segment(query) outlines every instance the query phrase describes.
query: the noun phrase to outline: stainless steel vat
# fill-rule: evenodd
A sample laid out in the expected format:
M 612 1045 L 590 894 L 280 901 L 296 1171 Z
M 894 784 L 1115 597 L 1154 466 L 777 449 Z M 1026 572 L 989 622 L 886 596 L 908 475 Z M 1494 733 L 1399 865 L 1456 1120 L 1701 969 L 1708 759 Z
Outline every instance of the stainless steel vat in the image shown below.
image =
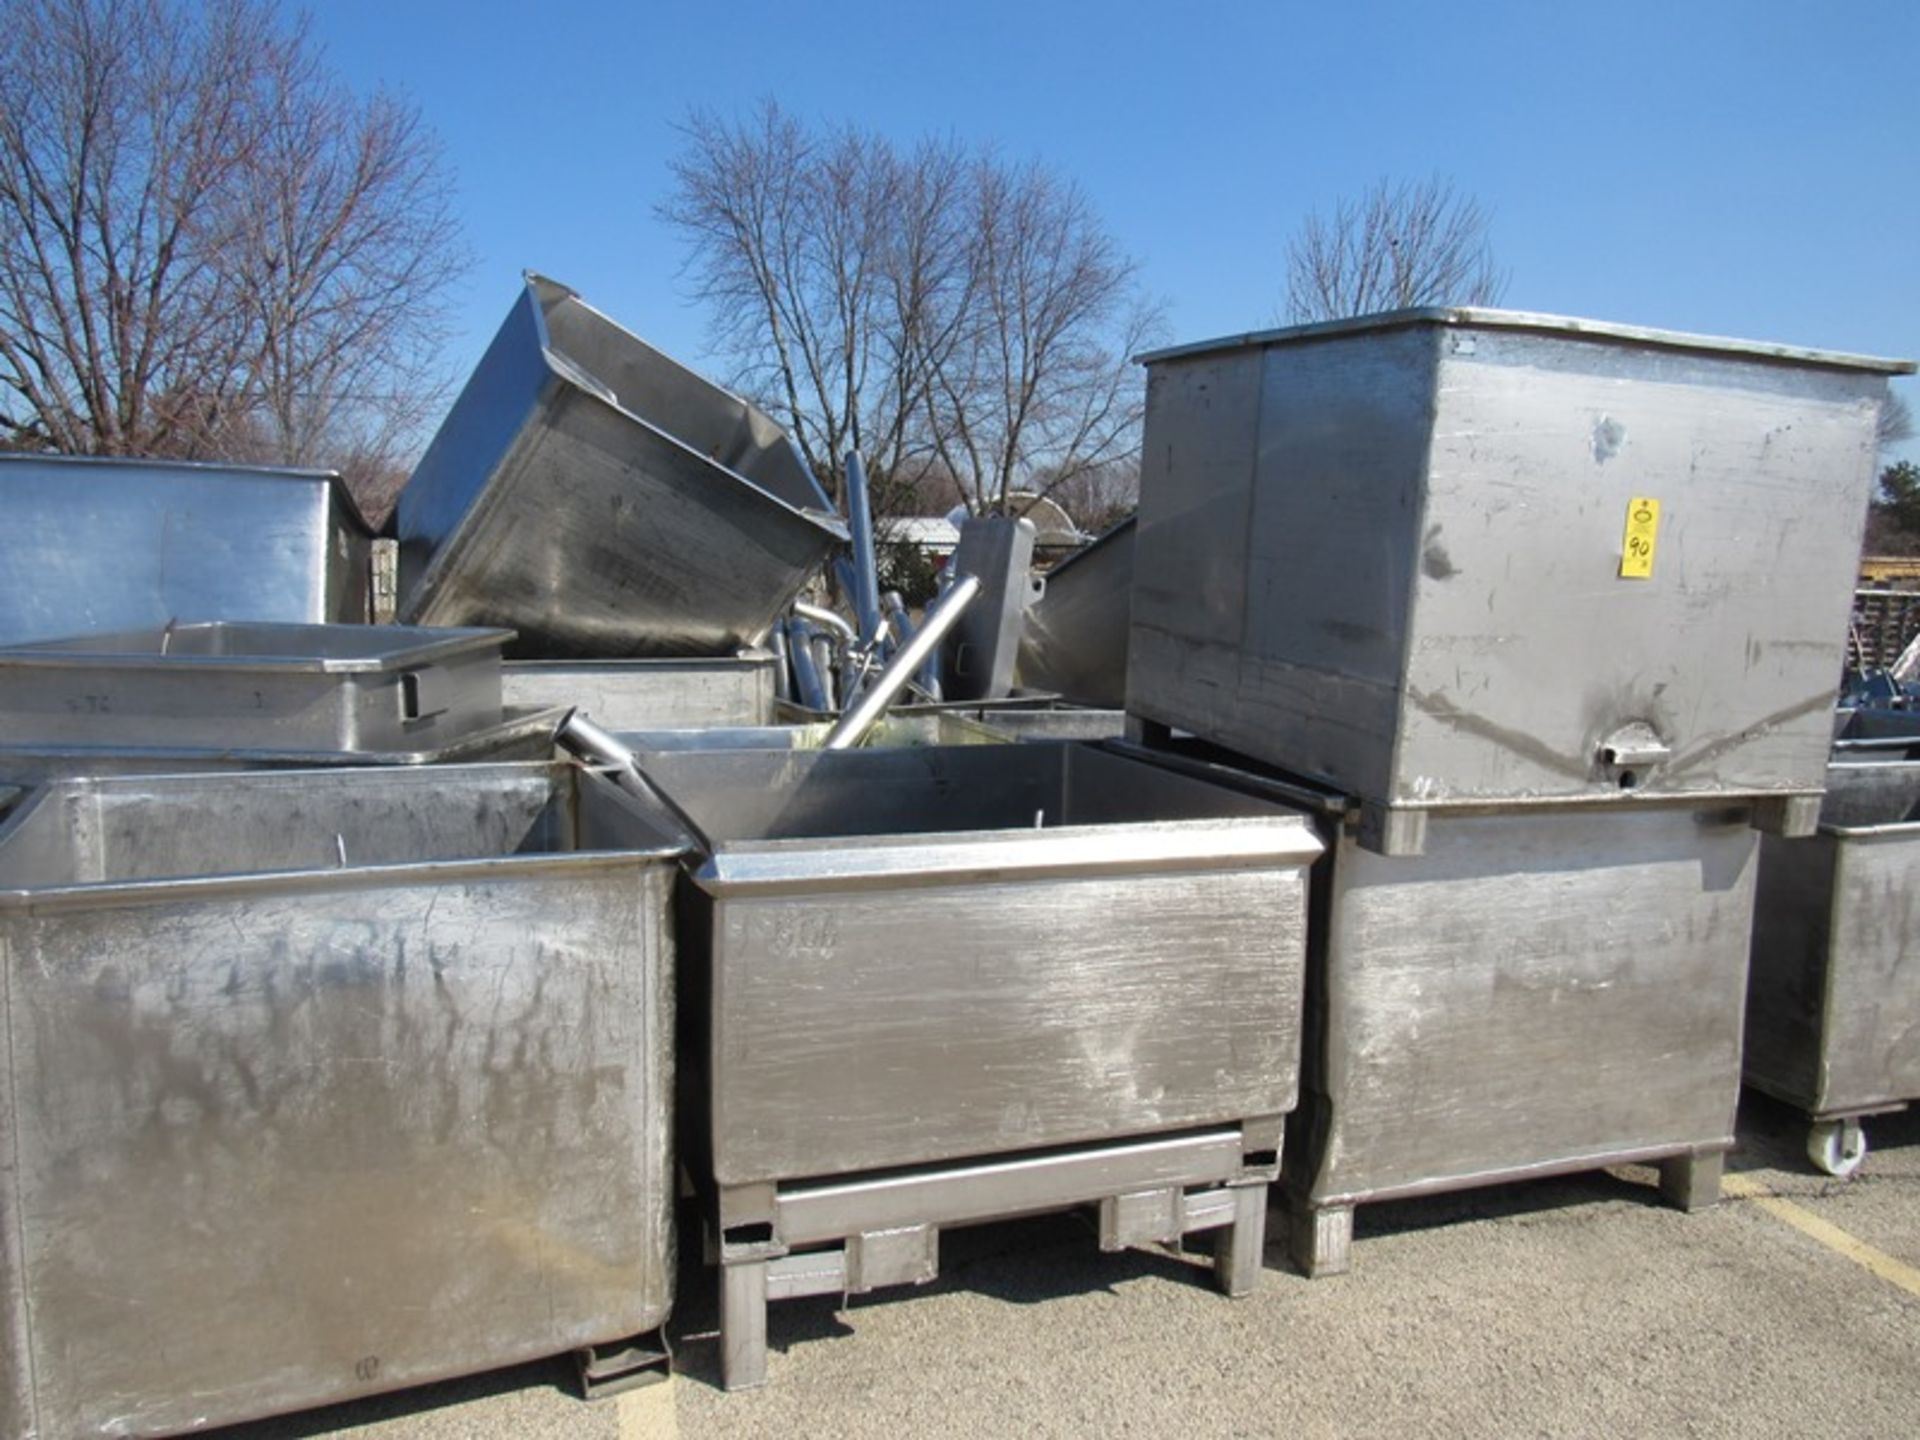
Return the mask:
M 621 1340 L 659 1326 L 672 1305 L 672 935 L 668 908 L 677 856 L 619 790 L 572 767 L 540 765 L 145 778 L 69 783 L 42 790 L 0 828 L 0 956 L 6 1035 L 0 1188 L 0 1433 L 24 1439 L 171 1435 Z
M 398 499 L 401 620 L 419 625 L 506 625 L 519 633 L 515 655 L 545 658 L 728 654 L 757 644 L 846 531 L 788 438 L 769 417 L 654 350 L 553 282 L 530 274 L 526 287 Z
M 937 1272 L 939 1228 L 1003 1215 L 1098 1202 L 1108 1248 L 1215 1227 L 1227 1231 L 1219 1278 L 1231 1294 L 1250 1288 L 1259 1270 L 1267 1184 L 1278 1166 L 1281 1118 L 1295 1103 L 1307 867 L 1320 848 L 1306 822 L 1274 806 L 1074 745 L 799 752 L 678 753 L 645 756 L 644 774 L 695 825 L 709 850 L 682 916 L 688 1108 L 679 1133 L 688 1168 L 712 1193 L 723 1279 L 723 1375 L 730 1388 L 765 1378 L 765 1304 L 771 1299 L 928 1280 Z
M 31 786 L 65 778 L 212 772 L 259 769 L 297 769 L 352 767 L 414 767 L 449 764 L 552 759 L 556 733 L 569 712 L 564 709 L 531 710 L 517 707 L 504 710 L 496 722 L 466 731 L 447 743 L 427 749 L 379 750 L 288 750 L 269 748 L 178 745 L 0 746 L 0 782 Z
M 1424 857 L 1383 857 L 1359 844 L 1359 808 L 1343 798 L 1213 761 L 1158 755 L 1160 763 L 1301 805 L 1318 814 L 1331 860 L 1316 872 L 1301 1103 L 1291 1119 L 1284 1180 L 1294 1209 L 1293 1256 L 1308 1275 L 1338 1273 L 1348 1267 L 1354 1205 L 1639 1160 L 1660 1162 L 1663 1193 L 1687 1210 L 1716 1201 L 1723 1151 L 1732 1143 L 1758 840 L 1741 805 L 1507 811 L 1434 817 Z
M 1090 707 L 1120 709 L 1125 705 L 1129 610 L 1133 573 L 1136 518 L 1130 517 L 1045 574 L 1043 593 L 1028 609 L 1018 662 L 1020 682 Z
M 1911 962 L 1920 952 L 1920 763 L 1839 763 L 1832 767 L 1818 836 L 1786 845 L 1768 838 L 1762 849 L 1747 1006 L 1745 1077 L 1749 1084 L 1792 1104 L 1811 1116 L 1808 1157 L 1830 1174 L 1850 1174 L 1866 1153 L 1860 1117 L 1899 1109 L 1920 1096 L 1920 967 Z
M 73 637 L 0 650 L 0 732 L 9 746 L 124 746 L 335 751 L 425 749 L 501 721 L 501 645 L 510 635 L 497 629 L 433 630 L 397 627 L 211 623 Z
M 579 708 L 610 729 L 672 729 L 705 726 L 762 726 L 774 723 L 776 694 L 775 657 L 765 651 L 726 657 L 687 657 L 605 661 L 512 661 L 502 669 L 503 697 L 510 704 Z
M 1836 677 L 1841 671 L 1885 380 L 1912 364 L 1495 310 L 1416 310 L 1190 346 L 1151 355 L 1129 654 L 1128 711 L 1358 795 L 1369 808 L 1369 841 L 1386 853 L 1417 853 L 1425 814 L 1470 806 L 1754 798 L 1761 826 L 1808 834 L 1817 816 Z
M 236 620 L 296 623 L 363 622 L 369 620 L 369 527 L 337 474 L 321 471 L 131 459 L 0 454 L 0 644 L 15 644 L 97 631 L 125 630 L 183 620 Z

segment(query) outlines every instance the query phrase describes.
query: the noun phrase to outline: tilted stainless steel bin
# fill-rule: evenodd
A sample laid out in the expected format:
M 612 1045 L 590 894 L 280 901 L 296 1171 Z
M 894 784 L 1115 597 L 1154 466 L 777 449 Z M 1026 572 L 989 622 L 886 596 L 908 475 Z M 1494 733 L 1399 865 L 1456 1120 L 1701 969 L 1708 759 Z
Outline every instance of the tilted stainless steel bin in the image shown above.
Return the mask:
M 513 661 L 503 667 L 503 696 L 509 704 L 580 708 L 605 728 L 616 730 L 685 728 L 703 726 L 765 726 L 775 721 L 777 658 L 769 652 L 751 652 L 737 656 L 601 661 Z
M 527 286 L 402 491 L 396 512 L 400 549 L 399 619 L 420 625 L 504 625 L 519 632 L 515 656 L 547 658 L 728 654 L 758 642 L 847 531 L 789 439 L 765 413 L 682 367 L 592 309 L 564 286 L 530 274 Z
M 1311 1276 L 1347 1269 L 1355 1205 L 1641 1160 L 1660 1163 L 1663 1194 L 1688 1210 L 1716 1201 L 1724 1151 L 1732 1142 L 1741 1066 L 1741 1022 L 1759 840 L 1742 805 L 1505 811 L 1433 817 L 1424 857 L 1384 857 L 1362 846 L 1357 803 L 1224 764 L 1156 754 L 1157 763 L 1301 804 L 1318 814 L 1330 855 L 1316 873 L 1301 1103 L 1291 1119 L 1284 1180 L 1294 1213 L 1293 1258 Z
M 1136 517 L 1129 517 L 1046 573 L 1042 595 L 1027 608 L 1017 667 L 1020 684 L 1058 693 L 1066 699 L 1086 706 L 1119 709 L 1125 705 L 1130 598 L 1133 575 Z
M 0 1432 L 15 1438 L 170 1435 L 613 1342 L 658 1328 L 672 1304 L 672 892 L 678 857 L 625 794 L 573 767 L 540 764 L 144 778 L 65 783 L 37 792 L 0 829 L 0 984 L 4 984 L 0 1215 Z
M 0 743 L 9 746 L 126 746 L 305 751 L 417 750 L 442 745 L 502 721 L 501 650 L 510 633 L 502 630 L 213 622 L 90 635 L 0 649 Z
M 1034 745 L 824 752 L 652 753 L 643 771 L 697 828 L 709 849 L 683 910 L 683 1157 L 712 1200 L 723 1279 L 723 1375 L 730 1388 L 764 1379 L 768 1300 L 926 1281 L 938 1272 L 938 1230 L 994 1217 L 1098 1202 L 1107 1249 L 1222 1228 L 1221 1285 L 1237 1295 L 1259 1271 L 1267 1194 L 1296 1087 L 1307 867 L 1321 849 L 1307 823 L 1278 807 L 1073 745 Z
M 1867 1149 L 1859 1118 L 1900 1109 L 1920 1095 L 1920 949 L 1920 762 L 1838 763 L 1831 767 L 1819 834 L 1813 840 L 1763 844 L 1747 1003 L 1746 1082 L 1801 1109 L 1811 1117 L 1808 1157 L 1828 1174 L 1845 1175 L 1857 1168 Z
M 1367 804 L 1369 843 L 1388 854 L 1418 853 L 1424 816 L 1472 806 L 1752 798 L 1761 826 L 1810 834 L 1817 812 L 1887 378 L 1914 368 L 1900 362 L 1520 313 L 1429 308 L 1235 338 L 1150 354 L 1126 709 L 1331 786 Z
M 175 620 L 235 620 L 294 623 L 364 622 L 369 619 L 371 529 L 338 475 L 327 471 L 116 458 L 65 457 L 0 454 L 0 645 L 82 634 L 162 625 Z

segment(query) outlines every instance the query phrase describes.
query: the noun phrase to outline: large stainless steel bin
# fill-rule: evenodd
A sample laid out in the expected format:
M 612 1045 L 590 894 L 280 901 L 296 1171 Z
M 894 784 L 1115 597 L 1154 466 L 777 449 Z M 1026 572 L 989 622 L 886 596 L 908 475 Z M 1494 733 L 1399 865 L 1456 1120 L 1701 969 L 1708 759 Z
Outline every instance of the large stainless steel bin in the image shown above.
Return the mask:
M 1472 806 L 1754 798 L 1762 826 L 1808 834 L 1815 820 L 1876 452 L 1875 427 L 1888 376 L 1914 368 L 1900 362 L 1510 312 L 1429 308 L 1212 342 L 1147 355 L 1148 390 L 1126 709 L 1356 795 L 1367 804 L 1369 842 L 1387 853 L 1417 853 L 1426 814 Z
M 0 649 L 0 743 L 10 746 L 125 746 L 325 751 L 416 750 L 442 745 L 502 721 L 501 630 L 214 622 L 82 636 Z
M 368 621 L 370 528 L 337 474 L 321 471 L 131 459 L 0 454 L 0 645 L 159 625 L 176 620 L 237 620 L 295 623 Z
M 1293 1257 L 1310 1276 L 1348 1267 L 1354 1205 L 1640 1160 L 1659 1162 L 1665 1196 L 1687 1210 L 1716 1201 L 1723 1154 L 1731 1142 L 1740 1080 L 1741 1024 L 1759 840 L 1740 805 L 1507 811 L 1433 819 L 1425 857 L 1383 857 L 1360 844 L 1358 807 L 1345 799 L 1218 764 L 1158 755 L 1158 762 L 1302 804 L 1319 813 L 1330 856 L 1317 872 L 1301 1103 L 1291 1120 L 1284 1181 L 1294 1210 Z
M 1307 823 L 1275 806 L 1077 746 L 1062 744 L 799 753 L 682 753 L 645 756 L 644 772 L 696 826 L 709 847 L 683 918 L 689 1111 L 679 1133 L 690 1170 L 713 1191 L 723 1283 L 723 1373 L 729 1387 L 764 1379 L 767 1300 L 929 1280 L 937 1272 L 939 1228 L 1015 1213 L 1099 1202 L 1107 1248 L 1224 1227 L 1220 1282 L 1233 1294 L 1251 1287 L 1260 1265 L 1267 1184 L 1276 1172 L 1283 1116 L 1295 1103 L 1307 867 L 1321 849 Z
M 750 652 L 739 656 L 663 658 L 619 661 L 514 661 L 503 667 L 503 696 L 509 704 L 578 707 L 608 730 L 661 729 L 707 726 L 765 726 L 775 721 L 777 658 L 768 652 Z
M 1901 1109 L 1920 1095 L 1920 940 L 1920 763 L 1840 763 L 1831 767 L 1819 834 L 1813 840 L 1783 844 L 1768 839 L 1762 848 L 1747 1009 L 1745 1075 L 1748 1083 L 1799 1108 L 1811 1116 L 1808 1157 L 1832 1175 L 1852 1173 L 1866 1153 L 1860 1117 Z
M 239 771 L 243 770 L 369 767 L 416 767 L 452 764 L 552 759 L 558 730 L 570 712 L 564 709 L 532 710 L 518 707 L 504 710 L 496 723 L 480 726 L 432 748 L 391 750 L 295 750 L 217 745 L 176 745 L 0 746 L 0 784 L 35 785 L 67 778 Z
M 5 1020 L 0 1192 L 0 1433 L 15 1437 L 170 1435 L 620 1340 L 659 1327 L 673 1299 L 670 1127 L 673 850 L 611 783 L 569 767 L 543 764 L 122 779 L 60 784 L 37 793 L 0 828 L 0 968 Z
M 1119 709 L 1125 705 L 1130 596 L 1133 574 L 1136 518 L 1131 516 L 1046 573 L 1042 595 L 1028 607 L 1018 660 L 1019 683 L 1057 693 L 1066 699 L 1086 706 Z
M 421 625 L 506 625 L 520 634 L 513 654 L 544 658 L 727 654 L 757 644 L 846 531 L 788 437 L 759 409 L 698 377 L 593 310 L 565 287 L 533 275 L 410 479 L 398 501 L 400 620 Z

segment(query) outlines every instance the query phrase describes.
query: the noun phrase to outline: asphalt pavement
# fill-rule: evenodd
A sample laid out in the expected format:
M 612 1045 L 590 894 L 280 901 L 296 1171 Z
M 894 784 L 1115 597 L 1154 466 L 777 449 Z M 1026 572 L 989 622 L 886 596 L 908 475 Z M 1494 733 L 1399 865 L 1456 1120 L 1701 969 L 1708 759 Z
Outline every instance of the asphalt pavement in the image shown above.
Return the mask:
M 566 1360 L 527 1366 L 221 1432 L 221 1440 L 613 1440 L 781 1437 L 1036 1436 L 1576 1436 L 1920 1436 L 1920 1113 L 1868 1120 L 1871 1153 L 1849 1180 L 1823 1177 L 1803 1158 L 1804 1122 L 1783 1107 L 1756 1098 L 1744 1106 L 1724 1203 L 1689 1217 L 1660 1205 L 1651 1168 L 1631 1167 L 1361 1208 L 1351 1274 L 1308 1282 L 1286 1264 L 1276 1210 L 1263 1283 L 1251 1298 L 1230 1302 L 1211 1289 L 1204 1259 L 1167 1251 L 1101 1255 L 1089 1218 L 1071 1214 L 947 1233 L 937 1282 L 855 1299 L 787 1300 L 772 1307 L 770 1384 L 732 1395 L 718 1389 L 713 1280 L 687 1245 L 675 1322 L 676 1372 L 671 1380 L 612 1400 L 582 1402 Z

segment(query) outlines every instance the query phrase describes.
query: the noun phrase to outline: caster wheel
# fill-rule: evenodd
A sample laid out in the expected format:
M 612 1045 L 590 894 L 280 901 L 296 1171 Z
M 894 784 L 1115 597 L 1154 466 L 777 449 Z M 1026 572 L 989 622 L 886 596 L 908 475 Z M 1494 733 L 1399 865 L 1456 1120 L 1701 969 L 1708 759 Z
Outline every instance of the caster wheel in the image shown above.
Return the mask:
M 1810 1127 L 1807 1144 L 1807 1153 L 1810 1160 L 1818 1169 L 1831 1176 L 1845 1179 L 1858 1169 L 1867 1152 L 1867 1141 L 1857 1118 L 1817 1122 Z

